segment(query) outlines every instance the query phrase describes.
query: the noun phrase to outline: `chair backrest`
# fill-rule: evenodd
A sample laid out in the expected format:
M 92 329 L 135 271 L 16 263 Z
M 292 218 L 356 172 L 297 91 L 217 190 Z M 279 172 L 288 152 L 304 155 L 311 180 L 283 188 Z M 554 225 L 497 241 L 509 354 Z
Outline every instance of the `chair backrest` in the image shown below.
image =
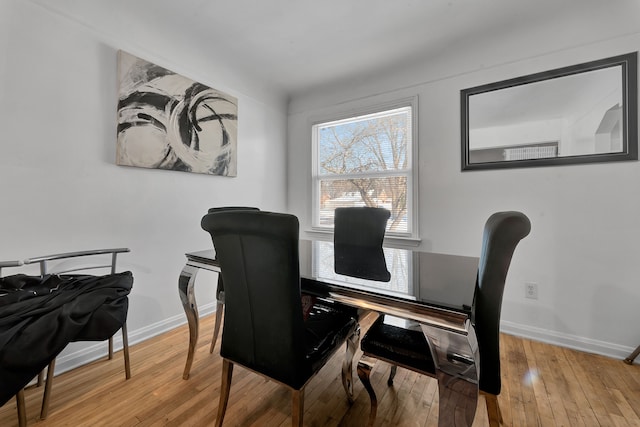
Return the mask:
M 310 375 L 311 369 L 305 362 L 303 318 L 300 287 L 298 243 L 299 237 L 299 221 L 294 215 L 243 210 L 212 213 L 204 216 L 201 223 L 203 229 L 210 233 L 216 249 L 225 285 L 225 300 L 224 323 L 221 346 L 221 356 L 295 388 L 301 387 Z
M 19 260 L 14 260 L 16 261 L 0 261 L 0 279 L 2 276 L 2 268 L 11 267 L 18 267 L 23 265 L 23 262 Z
M 208 213 L 213 213 L 225 211 L 232 211 L 245 210 L 256 211 L 260 209 L 256 207 L 231 206 L 224 206 L 222 207 L 216 207 L 210 208 L 208 209 Z
M 390 216 L 389 211 L 382 208 L 360 207 L 349 207 L 347 208 L 336 208 L 335 213 L 334 246 L 334 265 L 336 273 L 369 280 L 388 282 L 391 276 L 387 268 L 382 246 L 384 238 L 387 221 Z
M 480 357 L 480 371 L 479 386 L 480 390 L 496 395 L 500 394 L 501 386 L 499 340 L 499 329 L 501 308 L 506 277 L 514 251 L 519 241 L 529 234 L 531 225 L 527 216 L 519 212 L 510 211 L 493 213 L 485 224 L 473 305 L 472 310 L 472 320 L 474 324 L 478 341 Z
M 255 207 L 232 206 L 225 206 L 221 207 L 213 207 L 208 209 L 208 213 L 214 213 L 226 211 L 259 211 L 259 208 Z M 219 275 L 218 286 L 220 288 L 224 287 L 223 286 Z M 216 253 L 216 259 L 217 257 L 217 251 Z M 215 245 L 214 248 L 215 250 Z
M 40 264 L 40 273 L 43 277 L 48 274 L 58 274 L 77 273 L 84 270 L 96 270 L 109 268 L 111 274 L 115 274 L 117 269 L 117 254 L 130 252 L 130 248 L 115 248 L 111 249 L 101 249 L 62 253 L 35 257 L 24 260 L 24 264 Z M 110 262 L 105 264 L 104 257 L 110 255 Z M 52 266 L 53 261 L 59 261 L 58 265 Z M 78 261 L 78 264 L 71 262 L 74 260 Z
M 364 207 L 346 207 L 335 209 L 334 224 L 334 244 L 342 244 L 369 247 L 382 247 L 387 222 L 390 216 L 390 212 L 386 209 L 382 208 Z

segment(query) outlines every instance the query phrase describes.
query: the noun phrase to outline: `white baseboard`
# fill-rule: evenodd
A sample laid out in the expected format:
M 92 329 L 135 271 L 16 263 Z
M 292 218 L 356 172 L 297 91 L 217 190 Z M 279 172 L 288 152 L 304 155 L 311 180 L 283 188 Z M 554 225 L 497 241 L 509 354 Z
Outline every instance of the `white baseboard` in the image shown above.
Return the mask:
M 592 339 L 529 326 L 506 321 L 501 321 L 501 332 L 508 334 L 530 339 L 577 350 L 601 355 L 617 359 L 625 359 L 635 348 Z
M 501 321 L 501 332 L 576 350 L 597 354 L 617 359 L 625 359 L 635 348 L 611 343 L 529 326 L 506 321 Z M 56 374 L 62 373 L 107 356 L 108 348 L 106 342 L 99 342 L 73 352 L 65 354 L 64 351 L 56 360 Z M 186 323 L 186 318 L 183 313 L 142 328 L 129 332 L 129 344 L 133 345 L 171 330 Z M 216 303 L 214 302 L 199 307 L 199 315 L 204 316 L 215 313 Z M 119 332 L 114 337 L 114 351 L 122 350 L 122 336 Z M 185 344 L 185 356 L 187 347 Z
M 108 345 L 106 341 L 93 343 L 79 350 L 68 353 L 62 352 L 56 359 L 55 374 L 60 374 L 83 365 L 102 358 L 106 358 L 108 354 Z M 133 331 L 129 330 L 128 337 L 128 341 L 130 346 L 141 342 L 171 330 L 186 323 L 187 322 L 185 314 L 180 314 L 156 323 Z M 198 307 L 200 316 L 205 316 L 215 312 L 216 302 L 212 302 Z M 114 352 L 122 349 L 122 336 L 121 332 L 117 332 L 114 336 L 113 342 Z M 187 337 L 185 337 L 185 357 L 187 350 Z

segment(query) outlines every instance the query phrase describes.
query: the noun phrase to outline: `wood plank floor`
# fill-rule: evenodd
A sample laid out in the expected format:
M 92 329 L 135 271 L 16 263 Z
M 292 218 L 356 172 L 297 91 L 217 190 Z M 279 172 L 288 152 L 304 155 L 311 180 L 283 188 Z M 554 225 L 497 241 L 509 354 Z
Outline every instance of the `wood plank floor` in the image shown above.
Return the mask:
M 99 361 L 60 375 L 55 378 L 48 419 L 44 421 L 38 419 L 43 389 L 33 387 L 26 391 L 28 426 L 210 426 L 214 423 L 220 387 L 221 363 L 217 348 L 213 355 L 207 352 L 214 321 L 211 316 L 202 319 L 200 339 L 189 381 L 182 379 L 188 336 L 186 325 L 131 348 L 132 378 L 125 382 L 122 356 L 119 351 L 112 361 Z M 510 336 L 502 335 L 503 389 L 499 399 L 506 426 L 640 426 L 640 364 L 629 366 L 620 361 Z M 386 387 L 389 365 L 379 362 L 374 369 L 372 382 L 378 394 L 379 406 L 376 426 L 438 426 L 438 387 L 434 379 L 399 369 L 393 387 Z M 290 426 L 290 394 L 285 388 L 241 368 L 235 368 L 225 426 Z M 369 411 L 369 396 L 355 376 L 355 404 L 347 404 L 340 378 L 342 351 L 307 385 L 305 400 L 305 426 L 363 426 Z M 0 408 L 0 427 L 17 426 L 15 399 Z M 482 397 L 479 402 L 474 427 L 489 425 Z M 370 315 L 361 322 L 363 333 L 373 320 Z

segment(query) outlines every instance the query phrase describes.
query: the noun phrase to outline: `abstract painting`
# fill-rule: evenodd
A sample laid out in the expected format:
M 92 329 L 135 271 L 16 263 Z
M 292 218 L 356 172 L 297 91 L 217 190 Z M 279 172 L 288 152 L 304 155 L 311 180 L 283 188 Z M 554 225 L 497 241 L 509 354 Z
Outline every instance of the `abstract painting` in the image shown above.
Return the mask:
M 237 99 L 231 96 L 122 51 L 118 51 L 118 74 L 119 88 L 116 163 L 120 165 L 173 170 L 225 176 L 237 176 Z

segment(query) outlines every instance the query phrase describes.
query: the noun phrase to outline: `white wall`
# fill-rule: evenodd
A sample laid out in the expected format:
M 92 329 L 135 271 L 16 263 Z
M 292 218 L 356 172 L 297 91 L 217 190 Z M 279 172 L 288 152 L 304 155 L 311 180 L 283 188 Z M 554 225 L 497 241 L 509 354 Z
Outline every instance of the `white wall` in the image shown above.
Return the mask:
M 585 19 L 585 11 L 578 11 L 583 21 L 541 23 L 540 31 L 497 35 L 452 46 L 439 57 L 432 57 L 392 70 L 312 90 L 294 97 L 290 102 L 288 123 L 289 211 L 299 216 L 303 230 L 310 227 L 311 140 L 310 125 L 314 120 L 369 105 L 414 95 L 419 96 L 419 223 L 422 239 L 421 248 L 438 252 L 474 256 L 479 255 L 482 228 L 487 217 L 494 211 L 519 210 L 527 214 L 532 222 L 532 232 L 517 248 L 509 274 L 502 310 L 502 326 L 505 331 L 617 357 L 625 356 L 640 343 L 640 318 L 638 314 L 640 284 L 640 162 L 632 162 L 488 171 L 460 171 L 460 89 L 640 50 L 640 23 L 637 19 L 639 5 L 626 2 L 630 10 L 596 11 Z M 536 282 L 539 287 L 539 300 L 524 299 L 524 282 Z
M 209 207 L 224 205 L 251 205 L 280 212 L 286 208 L 286 105 L 284 95 L 272 92 L 260 82 L 244 78 L 242 72 L 228 67 L 216 56 L 215 45 L 208 53 L 191 52 L 165 34 L 149 33 L 139 26 L 127 25 L 127 16 L 102 20 L 101 27 L 58 14 L 34 3 L 21 0 L 3 0 L 0 4 L 0 182 L 2 202 L 0 217 L 0 260 L 22 259 L 46 254 L 97 248 L 130 247 L 132 252 L 119 257 L 120 266 L 133 272 L 135 281 L 130 300 L 128 327 L 131 342 L 136 342 L 186 321 L 177 293 L 177 279 L 185 260 L 184 252 L 212 247 L 210 238 L 200 227 L 200 219 Z M 117 84 L 116 79 L 116 53 L 119 48 L 237 97 L 239 101 L 238 174 L 235 178 L 115 166 Z M 198 280 L 197 293 L 202 313 L 213 308 L 215 276 L 202 273 Z M 95 354 L 85 344 L 67 349 L 58 362 L 61 371 Z

